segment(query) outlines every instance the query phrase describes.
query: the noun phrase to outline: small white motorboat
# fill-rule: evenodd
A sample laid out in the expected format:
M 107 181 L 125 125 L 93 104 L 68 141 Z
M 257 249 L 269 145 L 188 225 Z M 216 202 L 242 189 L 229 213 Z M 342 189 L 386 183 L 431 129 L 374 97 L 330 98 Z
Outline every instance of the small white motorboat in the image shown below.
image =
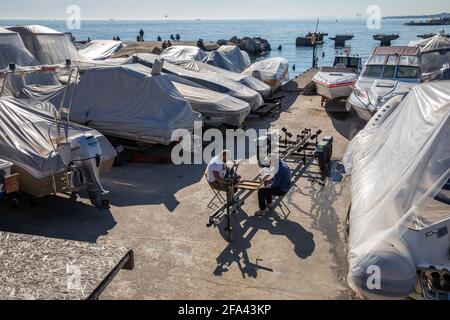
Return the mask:
M 322 102 L 324 106 L 327 102 L 343 98 L 347 98 L 352 92 L 352 87 L 358 79 L 362 65 L 361 58 L 356 56 L 352 57 L 345 55 L 337 55 L 333 67 L 322 67 L 316 75 L 312 79 L 316 85 L 317 93 L 323 97 Z

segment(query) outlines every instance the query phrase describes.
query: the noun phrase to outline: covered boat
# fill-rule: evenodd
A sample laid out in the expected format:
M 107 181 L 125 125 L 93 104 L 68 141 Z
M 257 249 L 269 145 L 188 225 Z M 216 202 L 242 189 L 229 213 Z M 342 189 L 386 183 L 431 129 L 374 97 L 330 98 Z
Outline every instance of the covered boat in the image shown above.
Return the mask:
M 264 102 L 262 96 L 257 92 L 245 86 L 238 82 L 231 80 L 216 73 L 195 71 L 166 61 L 162 70 L 168 74 L 172 74 L 191 81 L 216 92 L 227 94 L 231 96 L 249 103 L 252 110 L 259 108 Z M 153 68 L 153 65 L 156 59 L 160 59 L 160 56 L 152 54 L 135 54 L 129 58 L 128 63 L 139 63 L 151 68 Z
M 242 74 L 250 75 L 262 81 L 267 84 L 271 87 L 273 91 L 277 90 L 289 76 L 289 64 L 287 59 L 279 57 L 275 57 L 256 62 L 246 69 Z
M 225 124 L 238 127 L 242 126 L 243 122 L 250 112 L 250 107 L 248 103 L 223 93 L 215 92 L 208 89 L 191 81 L 172 74 L 167 74 L 167 76 L 172 82 L 175 87 L 190 104 L 193 110 L 202 114 L 204 121 L 209 124 Z M 150 76 L 152 71 L 152 69 L 140 64 L 134 64 L 128 66 L 137 72 L 141 72 Z
M 201 61 L 207 57 L 207 53 L 197 47 L 193 46 L 183 46 L 173 46 L 168 48 L 164 50 L 161 56 L 164 60 L 171 61 L 175 61 L 192 60 Z
M 77 65 L 83 72 L 91 67 L 100 66 L 119 65 L 123 63 L 125 59 L 117 59 L 95 60 L 84 57 L 78 52 L 67 36 L 63 33 L 44 26 L 36 25 L 9 27 L 8 29 L 18 33 L 19 33 L 25 46 L 38 61 L 41 65 L 50 64 L 57 64 L 64 63 L 69 59 L 73 65 Z
M 7 68 L 12 64 L 19 66 L 36 66 L 40 64 L 35 58 L 25 47 L 19 34 L 15 32 L 2 28 L 0 28 L 0 70 Z M 8 82 L 5 84 L 4 93 L 12 95 L 17 93 L 21 90 L 22 86 L 27 84 L 38 83 L 46 85 L 58 84 L 58 80 L 54 74 L 32 73 L 30 74 L 12 75 L 8 78 Z M 4 77 L 0 81 L 0 88 L 3 83 Z
M 444 189 L 450 178 L 450 81 L 438 81 L 427 83 L 414 87 L 409 94 L 389 116 L 379 126 L 369 125 L 352 140 L 344 159 L 347 173 L 351 175 L 352 202 L 349 219 L 349 267 L 348 282 L 351 288 L 365 297 L 372 299 L 405 299 L 417 290 L 425 297 L 448 299 L 450 288 L 445 280 L 449 277 L 450 264 L 449 259 L 450 195 Z
M 102 187 L 99 176 L 110 171 L 117 153 L 104 136 L 97 131 L 92 129 L 64 121 L 56 122 L 54 114 L 55 106 L 47 102 L 28 100 L 20 100 L 10 96 L 0 97 L 0 152 L 1 158 L 13 163 L 12 173 L 19 173 L 20 191 L 29 194 L 34 197 L 39 197 L 60 192 L 77 192 L 87 190 L 92 203 L 99 208 L 104 209 L 108 207 L 105 197 L 107 193 Z
M 237 73 L 222 69 L 218 67 L 201 62 L 197 61 L 181 61 L 176 63 L 176 64 L 184 67 L 194 71 L 215 73 L 221 76 L 240 83 L 253 90 L 259 93 L 264 98 L 269 96 L 271 92 L 271 87 L 268 85 L 252 76 L 243 74 L 241 73 Z
M 450 39 L 447 37 L 439 34 L 431 38 L 411 43 L 410 45 L 420 47 L 423 72 L 422 78 L 423 76 L 424 81 L 439 80 L 450 80 Z
M 94 128 L 108 136 L 147 143 L 168 145 L 172 142 L 171 138 L 174 131 L 178 129 L 194 130 L 194 121 L 201 121 L 201 116 L 192 110 L 191 106 L 176 88 L 167 75 L 151 75 L 147 69 L 143 71 L 140 65 L 123 65 L 125 66 L 91 68 L 82 75 L 79 82 L 75 86 L 70 117 L 72 121 Z M 62 98 L 63 87 L 28 86 L 24 88 L 23 95 L 39 100 L 49 99 L 56 104 L 59 104 Z
M 225 54 L 220 51 L 212 51 L 208 53 L 206 58 L 202 60 L 204 63 L 221 68 L 222 69 L 233 72 L 238 73 L 242 72 L 239 67 L 232 63 Z
M 82 46 L 78 51 L 80 55 L 87 59 L 96 60 L 104 60 L 112 56 L 112 55 L 123 47 L 122 41 L 112 40 L 91 40 Z
M 416 47 L 392 46 L 394 47 L 377 47 L 372 53 L 355 85 L 352 92 L 347 101 L 347 110 L 350 111 L 352 107 L 361 118 L 367 121 L 378 111 L 380 107 L 394 95 L 398 94 L 402 94 L 407 90 L 421 83 L 422 79 L 422 71 L 420 50 Z
M 218 48 L 220 49 L 216 50 L 218 51 L 224 54 L 224 55 L 239 71 L 237 72 L 242 72 L 251 65 L 251 59 L 248 53 L 244 51 L 240 50 L 241 49 L 237 46 L 233 45 L 224 45 Z

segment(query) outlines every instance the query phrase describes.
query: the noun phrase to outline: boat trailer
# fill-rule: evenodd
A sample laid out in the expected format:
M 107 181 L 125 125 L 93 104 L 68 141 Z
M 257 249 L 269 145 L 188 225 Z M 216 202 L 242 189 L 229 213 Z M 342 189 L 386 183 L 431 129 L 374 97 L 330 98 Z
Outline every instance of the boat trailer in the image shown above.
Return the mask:
M 316 163 L 320 168 L 322 183 L 327 179 L 331 165 L 331 161 L 333 149 L 333 137 L 330 136 L 324 137 L 319 141 L 322 130 L 317 130 L 314 134 L 311 129 L 305 129 L 294 138 L 294 135 L 285 128 L 282 129 L 283 136 L 279 138 L 278 144 L 279 150 L 279 158 L 284 161 L 291 164 L 295 164 L 295 168 L 291 169 L 292 175 L 292 188 L 312 164 Z M 250 196 L 262 186 L 271 177 L 268 173 L 268 166 L 263 166 L 259 160 L 259 165 L 262 169 L 253 179 L 235 185 L 239 163 L 234 162 L 232 167 L 227 169 L 224 179 L 227 184 L 226 199 L 225 203 L 209 216 L 207 227 L 218 227 L 226 219 L 226 225 L 225 229 L 228 242 L 232 242 L 233 229 L 231 225 L 231 217 L 240 210 L 240 208 Z M 279 206 L 282 208 L 284 196 L 274 198 L 275 207 Z M 259 141 L 266 140 L 267 146 L 270 146 L 271 135 L 269 134 L 258 139 Z M 258 141 L 258 156 L 260 153 L 260 145 Z M 271 155 L 270 147 L 267 153 Z

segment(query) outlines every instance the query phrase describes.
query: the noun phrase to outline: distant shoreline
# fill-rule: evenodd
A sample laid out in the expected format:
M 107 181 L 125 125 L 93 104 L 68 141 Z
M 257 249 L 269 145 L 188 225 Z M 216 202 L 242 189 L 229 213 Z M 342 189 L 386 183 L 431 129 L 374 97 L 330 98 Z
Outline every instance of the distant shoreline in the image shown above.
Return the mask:
M 450 13 L 442 13 L 438 14 L 422 15 L 418 15 L 400 16 L 388 16 L 382 18 L 387 20 L 392 19 L 437 19 L 441 18 L 450 17 Z

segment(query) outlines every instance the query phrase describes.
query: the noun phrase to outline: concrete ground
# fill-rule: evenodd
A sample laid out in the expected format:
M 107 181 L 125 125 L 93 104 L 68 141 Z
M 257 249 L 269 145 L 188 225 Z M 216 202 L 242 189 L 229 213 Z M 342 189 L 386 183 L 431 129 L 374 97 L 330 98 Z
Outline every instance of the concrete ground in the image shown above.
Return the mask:
M 316 179 L 318 168 L 313 166 L 288 195 L 286 201 L 291 211 L 289 218 L 283 219 L 281 213 L 262 218 L 253 217 L 257 207 L 255 194 L 247 201 L 235 222 L 235 241 L 230 244 L 224 241 L 222 229 L 206 227 L 211 210 L 206 208 L 212 194 L 204 178 L 205 165 L 186 165 L 182 166 L 128 163 L 114 169 L 103 181 L 110 193 L 111 209 L 109 213 L 100 213 L 83 198 L 75 202 L 64 196 L 50 196 L 40 200 L 32 207 L 24 199 L 17 210 L 10 209 L 6 203 L 0 203 L 0 230 L 101 243 L 132 248 L 135 253 L 135 269 L 131 271 L 122 270 L 100 298 L 105 299 L 350 299 L 352 295 L 345 282 L 347 265 L 344 222 L 350 201 L 349 180 L 344 178 L 342 160 L 348 142 L 364 125 L 355 114 L 336 113 L 328 114 L 320 105 L 320 97 L 299 96 L 294 93 L 283 93 L 283 112 L 278 116 L 264 120 L 249 120 L 248 128 L 286 127 L 295 134 L 305 128 L 319 129 L 335 138 L 332 175 L 324 188 Z M 248 178 L 256 168 L 241 168 L 241 174 Z

